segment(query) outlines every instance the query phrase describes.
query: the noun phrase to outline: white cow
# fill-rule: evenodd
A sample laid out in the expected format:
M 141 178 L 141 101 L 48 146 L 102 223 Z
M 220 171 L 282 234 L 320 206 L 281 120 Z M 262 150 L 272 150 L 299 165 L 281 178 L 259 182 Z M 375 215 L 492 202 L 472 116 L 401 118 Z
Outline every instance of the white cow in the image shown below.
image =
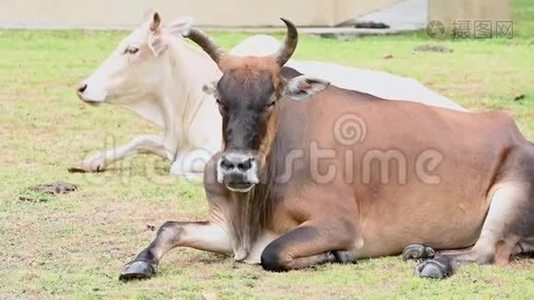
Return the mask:
M 78 89 L 78 95 L 81 100 L 90 104 L 108 103 L 121 105 L 137 113 L 142 117 L 163 128 L 163 136 L 140 135 L 125 145 L 91 156 L 69 170 L 88 172 L 103 170 L 110 164 L 136 152 L 146 152 L 155 154 L 174 162 L 173 171 L 176 175 L 198 174 L 203 172 L 203 161 L 209 159 L 221 146 L 221 133 L 219 115 L 214 100 L 202 91 L 202 87 L 206 80 L 216 80 L 220 75 L 216 65 L 201 51 L 184 41 L 181 36 L 187 33 L 192 23 L 191 17 L 181 18 L 163 27 L 159 14 L 155 12 L 148 21 L 120 42 L 118 46 L 111 55 Z M 188 162 L 185 168 L 184 161 L 192 157 L 200 159 L 198 164 Z
M 192 19 L 188 17 L 180 18 L 164 26 L 158 13 L 153 13 L 148 21 L 121 41 L 109 58 L 88 78 L 78 88 L 78 97 L 85 102 L 94 105 L 102 103 L 117 104 L 135 112 L 144 118 L 163 128 L 163 136 L 147 135 L 138 136 L 125 145 L 95 154 L 69 169 L 73 172 L 94 172 L 103 170 L 112 163 L 134 153 L 141 152 L 152 153 L 172 161 L 171 175 L 196 178 L 203 173 L 204 165 L 221 146 L 221 125 L 220 116 L 215 100 L 202 91 L 202 86 L 207 82 L 218 80 L 221 75 L 219 69 L 205 53 L 183 40 L 182 36 L 188 32 L 192 24 Z M 415 80 L 400 77 L 386 73 L 357 69 L 326 63 L 293 61 L 290 66 L 304 73 L 321 77 L 330 81 L 336 85 L 365 92 L 385 99 L 409 99 L 433 105 L 463 110 L 461 106 L 446 98 L 429 90 Z M 236 47 L 231 53 L 238 55 L 246 55 L 250 53 L 271 53 L 281 45 L 272 37 L 260 35 L 251 38 Z

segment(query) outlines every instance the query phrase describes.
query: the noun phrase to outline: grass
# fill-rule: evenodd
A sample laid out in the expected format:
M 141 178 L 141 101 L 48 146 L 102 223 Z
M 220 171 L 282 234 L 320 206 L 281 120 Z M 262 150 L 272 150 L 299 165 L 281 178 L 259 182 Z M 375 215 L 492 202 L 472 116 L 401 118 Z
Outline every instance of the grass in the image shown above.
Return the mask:
M 231 259 L 188 249 L 177 249 L 164 258 L 158 275 L 154 280 L 124 284 L 116 279 L 121 266 L 153 238 L 152 228 L 168 220 L 194 220 L 206 215 L 207 207 L 201 185 L 167 179 L 167 162 L 147 156 L 137 156 L 125 161 L 107 173 L 84 175 L 67 173 L 67 167 L 83 158 L 87 153 L 110 145 L 110 140 L 122 143 L 140 133 L 158 132 L 157 128 L 116 107 L 90 108 L 76 100 L 73 90 L 77 83 L 90 73 L 111 51 L 125 32 L 37 31 L 0 31 L 0 225 L 2 236 L 0 247 L 0 298 L 162 298 L 196 298 L 216 295 L 221 298 L 382 298 L 398 297 L 525 298 L 534 296 L 534 261 L 518 260 L 506 267 L 482 266 L 466 266 L 453 278 L 439 282 L 424 280 L 412 276 L 414 264 L 402 262 L 398 257 L 365 260 L 353 265 L 331 265 L 282 274 L 265 273 L 260 267 L 232 263 Z M 297 53 L 299 59 L 321 60 L 386 71 L 416 78 L 428 86 L 475 111 L 496 109 L 509 111 L 514 116 L 523 132 L 530 140 L 534 140 L 534 8 L 530 0 L 514 0 L 516 37 L 511 40 L 430 40 L 420 33 L 399 36 L 370 37 L 348 41 L 303 37 Z M 80 186 L 80 190 L 69 195 L 40 197 L 26 191 L 30 185 L 56 181 L 71 182 Z M 412 53 L 412 49 L 423 44 L 438 44 L 454 49 L 453 53 Z M 215 33 L 215 39 L 228 48 L 245 38 L 245 34 Z M 394 54 L 392 59 L 382 59 L 385 53 Z M 21 195 L 36 201 L 19 201 Z M 519 95 L 525 95 L 521 101 L 512 101 Z

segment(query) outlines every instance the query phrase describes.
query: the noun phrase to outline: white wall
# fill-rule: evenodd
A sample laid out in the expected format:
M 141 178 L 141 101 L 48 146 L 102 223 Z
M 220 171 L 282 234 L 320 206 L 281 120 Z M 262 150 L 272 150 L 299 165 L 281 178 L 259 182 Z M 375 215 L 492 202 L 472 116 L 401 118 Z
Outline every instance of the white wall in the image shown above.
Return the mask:
M 168 19 L 179 16 L 190 15 L 194 17 L 196 24 L 203 26 L 220 26 L 224 27 L 245 26 L 282 26 L 279 17 L 287 17 L 300 26 L 333 26 L 358 15 L 364 14 L 390 5 L 397 0 L 240 0 L 110 0 L 0 0 L 0 26 L 5 27 L 76 28 L 128 28 L 137 26 L 150 10 L 156 8 Z

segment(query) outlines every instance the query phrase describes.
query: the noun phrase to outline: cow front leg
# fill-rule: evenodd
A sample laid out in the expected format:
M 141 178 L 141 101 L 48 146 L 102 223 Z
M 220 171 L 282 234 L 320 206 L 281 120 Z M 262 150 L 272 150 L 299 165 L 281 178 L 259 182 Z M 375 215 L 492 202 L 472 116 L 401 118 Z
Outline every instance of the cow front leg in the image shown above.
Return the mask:
M 179 154 L 176 158 L 171 167 L 170 174 L 173 176 L 182 178 L 190 180 L 197 180 L 199 181 L 203 179 L 203 174 L 205 166 L 211 159 L 217 151 L 200 148 Z
M 161 137 L 150 135 L 142 135 L 137 137 L 136 137 L 126 144 L 113 149 L 104 151 L 91 156 L 80 163 L 69 168 L 69 172 L 99 172 L 104 170 L 111 164 L 132 154 L 141 152 L 154 154 L 166 159 L 172 160 L 173 158 L 175 149 L 166 149 L 165 145 Z
M 119 277 L 120 280 L 125 281 L 136 279 L 146 279 L 155 275 L 158 265 L 162 258 L 167 252 L 176 247 L 189 247 L 201 250 L 230 255 L 233 249 L 230 238 L 225 230 L 220 226 L 211 222 L 165 222 L 159 229 L 155 238 L 150 245 L 140 252 L 134 260 L 125 265 Z
M 353 262 L 357 259 L 350 251 L 354 246 L 354 234 L 349 230 L 335 230 L 331 228 L 323 228 L 312 226 L 302 226 L 273 241 L 266 247 L 261 256 L 261 265 L 265 270 L 278 272 L 299 269 L 326 263 L 346 263 Z

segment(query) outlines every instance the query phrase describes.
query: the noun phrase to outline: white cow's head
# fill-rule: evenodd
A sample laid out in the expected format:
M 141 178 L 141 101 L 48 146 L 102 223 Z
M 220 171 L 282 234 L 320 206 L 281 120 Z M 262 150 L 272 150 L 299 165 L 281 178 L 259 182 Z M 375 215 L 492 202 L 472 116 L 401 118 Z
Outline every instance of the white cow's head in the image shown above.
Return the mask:
M 153 98 L 161 89 L 163 77 L 169 74 L 169 63 L 166 59 L 167 49 L 171 42 L 188 32 L 192 24 L 192 19 L 188 17 L 183 17 L 172 22 L 166 26 L 162 26 L 160 15 L 156 12 L 151 14 L 149 20 L 121 41 L 118 46 L 99 68 L 77 88 L 78 97 L 86 103 L 97 104 L 104 102 L 118 104 L 126 104 L 138 101 Z

